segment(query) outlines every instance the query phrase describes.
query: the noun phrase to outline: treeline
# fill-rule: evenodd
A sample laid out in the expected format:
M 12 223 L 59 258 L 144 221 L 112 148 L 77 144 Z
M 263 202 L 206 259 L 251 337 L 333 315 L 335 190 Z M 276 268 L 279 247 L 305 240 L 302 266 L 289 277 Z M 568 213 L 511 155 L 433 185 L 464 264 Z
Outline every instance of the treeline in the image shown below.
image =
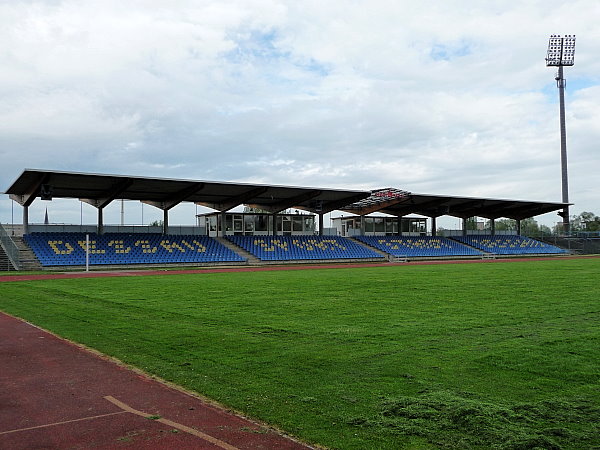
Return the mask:
M 600 232 L 600 217 L 591 212 L 584 211 L 578 215 L 571 216 L 570 225 L 571 223 L 571 232 Z M 531 236 L 541 235 L 562 234 L 562 223 L 559 222 L 551 228 L 545 224 L 540 224 L 533 218 L 530 218 L 521 220 L 521 234 Z M 516 220 L 510 219 L 499 219 L 495 221 L 495 231 L 513 231 L 517 229 Z M 479 229 L 476 218 L 467 219 L 467 230 L 473 230 Z M 484 230 L 491 230 L 491 221 L 486 221 L 484 225 Z

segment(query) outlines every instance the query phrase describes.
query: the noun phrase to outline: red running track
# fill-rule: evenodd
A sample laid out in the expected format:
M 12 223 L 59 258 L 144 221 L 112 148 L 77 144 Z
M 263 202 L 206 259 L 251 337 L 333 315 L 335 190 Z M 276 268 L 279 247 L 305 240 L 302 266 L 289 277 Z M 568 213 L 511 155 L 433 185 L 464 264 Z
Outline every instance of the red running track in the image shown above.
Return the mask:
M 233 414 L 193 396 L 135 372 L 32 325 L 0 312 L 0 449 L 116 449 L 120 448 L 157 449 L 305 449 L 309 447 L 279 434 L 271 429 Z

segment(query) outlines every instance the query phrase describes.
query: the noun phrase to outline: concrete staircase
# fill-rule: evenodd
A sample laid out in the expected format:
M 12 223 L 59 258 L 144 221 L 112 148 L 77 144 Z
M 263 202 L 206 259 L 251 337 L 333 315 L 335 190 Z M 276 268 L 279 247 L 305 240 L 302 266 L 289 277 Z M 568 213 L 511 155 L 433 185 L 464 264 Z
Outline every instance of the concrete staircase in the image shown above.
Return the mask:
M 19 251 L 20 266 L 20 270 L 28 271 L 43 270 L 43 268 L 41 264 L 37 258 L 34 253 L 25 242 L 22 237 L 15 236 L 12 238 Z
M 5 252 L 1 245 L 0 246 L 0 271 L 11 271 L 15 270 L 15 269 Z
M 257 265 L 265 263 L 261 261 L 253 255 L 242 248 L 234 244 L 226 238 L 220 237 L 213 238 L 229 249 L 246 259 L 249 265 Z
M 393 257 L 390 254 L 383 251 L 367 243 L 360 240 L 356 239 L 353 237 L 348 237 L 346 238 L 350 239 L 361 246 L 369 249 L 380 255 L 387 260 L 391 261 Z

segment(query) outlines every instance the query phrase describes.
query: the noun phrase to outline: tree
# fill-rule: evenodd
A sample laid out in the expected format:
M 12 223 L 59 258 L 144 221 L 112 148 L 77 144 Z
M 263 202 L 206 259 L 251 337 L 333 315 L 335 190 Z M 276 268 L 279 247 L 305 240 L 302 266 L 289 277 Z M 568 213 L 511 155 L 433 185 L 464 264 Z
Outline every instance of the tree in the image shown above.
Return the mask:
M 600 231 L 600 218 L 593 213 L 584 211 L 578 215 L 572 216 L 571 221 L 571 227 L 572 231 Z
M 477 217 L 471 217 L 466 219 L 466 229 L 469 230 L 477 230 Z
M 516 230 L 516 221 L 512 219 L 501 219 L 495 221 L 495 230 L 498 231 L 503 231 Z M 491 229 L 491 221 L 487 225 L 486 229 Z
M 155 220 L 148 225 L 150 226 L 159 227 L 163 227 L 164 223 L 163 220 Z
M 536 220 L 532 218 L 528 218 L 521 220 L 521 234 L 529 236 L 533 236 L 538 235 L 540 230 L 538 224 Z
M 550 227 L 542 224 L 542 225 L 539 226 L 539 230 L 541 235 L 548 235 L 552 234 L 552 231 Z

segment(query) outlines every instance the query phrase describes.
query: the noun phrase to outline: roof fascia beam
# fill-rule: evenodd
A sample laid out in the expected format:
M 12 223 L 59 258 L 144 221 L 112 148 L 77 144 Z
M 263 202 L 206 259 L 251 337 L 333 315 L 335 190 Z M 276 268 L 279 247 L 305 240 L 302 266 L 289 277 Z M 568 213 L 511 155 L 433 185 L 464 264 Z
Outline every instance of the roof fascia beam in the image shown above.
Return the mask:
M 477 211 L 484 206 L 484 202 L 480 200 L 475 200 L 473 201 L 465 202 L 454 205 L 449 207 L 448 215 L 462 219 L 466 219 L 471 217 L 478 216 Z
M 414 205 L 406 205 L 401 208 L 389 209 L 390 210 L 385 209 L 380 211 L 382 213 L 388 214 L 393 216 L 402 217 L 403 217 L 409 214 L 418 213 L 418 208 Z
M 422 215 L 428 217 L 437 217 L 448 214 L 451 206 L 446 203 L 451 199 L 438 199 L 420 203 L 415 202 L 413 198 L 411 197 L 409 202 L 399 211 L 389 210 L 391 211 L 382 211 L 392 215 L 401 216 L 413 213 Z
M 125 178 L 120 180 L 107 191 L 105 197 L 97 199 L 80 199 L 80 201 L 87 203 L 99 209 L 103 209 L 119 196 L 123 192 L 129 187 L 133 184 L 134 180 L 130 178 Z
M 536 208 L 535 206 L 529 205 L 525 205 L 521 207 L 513 208 L 505 217 L 516 220 L 522 220 L 528 218 L 533 217 L 537 215 L 562 209 L 560 208 L 554 208 L 550 210 L 542 205 L 540 205 Z
M 263 194 L 270 188 L 266 187 L 260 187 L 255 189 L 250 190 L 236 196 L 232 196 L 228 198 L 222 202 L 218 203 L 202 202 L 197 202 L 196 204 L 214 209 L 221 212 L 225 212 L 235 207 L 246 203 L 254 198 Z
M 41 186 L 49 181 L 50 175 L 49 173 L 44 174 L 31 185 L 28 190 L 27 193 L 22 195 L 10 194 L 10 198 L 18 203 L 23 207 L 27 207 L 31 205 L 35 199 L 40 193 Z
M 512 218 L 512 214 L 522 210 L 528 212 L 532 209 L 530 204 L 525 204 L 521 206 L 517 206 L 515 203 L 509 202 L 491 205 L 486 207 L 482 207 L 478 212 L 478 216 L 490 219 L 494 218 L 494 219 L 502 217 Z
M 325 203 L 320 211 L 316 211 L 316 208 L 308 206 L 298 206 L 296 208 L 315 213 L 320 213 L 325 214 L 335 210 L 343 210 L 343 207 L 369 197 L 370 193 L 366 192 L 357 194 L 337 200 Z M 353 212 L 352 210 L 347 212 Z
M 322 194 L 322 190 L 312 190 L 290 198 L 285 199 L 278 203 L 273 204 L 269 205 L 252 205 L 269 212 L 275 214 L 289 208 L 294 207 L 299 204 L 306 201 L 317 197 Z
M 142 200 L 141 202 L 155 207 L 160 209 L 164 211 L 168 211 L 188 198 L 201 190 L 205 187 L 205 183 L 192 183 L 191 185 L 179 191 L 174 193 L 168 198 L 164 200 L 160 201 L 156 201 Z

